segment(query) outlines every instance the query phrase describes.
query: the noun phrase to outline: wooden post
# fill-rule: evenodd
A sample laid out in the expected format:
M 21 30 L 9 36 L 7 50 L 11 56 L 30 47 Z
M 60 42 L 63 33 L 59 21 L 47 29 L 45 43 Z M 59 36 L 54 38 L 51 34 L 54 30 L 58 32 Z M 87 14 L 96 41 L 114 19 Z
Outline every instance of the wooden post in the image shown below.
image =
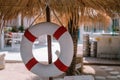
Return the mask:
M 48 63 L 51 64 L 52 62 L 52 52 L 51 45 L 52 47 L 51 42 L 51 36 L 49 35 L 47 35 L 47 39 L 48 47 Z M 46 21 L 49 22 L 50 22 L 50 9 L 47 5 L 46 10 Z M 53 80 L 51 76 L 49 79 L 49 80 Z
M 4 47 L 4 31 L 1 31 L 0 38 L 0 49 L 3 49 Z
M 3 29 L 4 23 L 3 17 L 4 18 L 3 16 L 1 20 L 0 23 L 1 21 L 0 28 L 0 49 L 3 49 L 5 44 L 4 41 L 4 27 Z

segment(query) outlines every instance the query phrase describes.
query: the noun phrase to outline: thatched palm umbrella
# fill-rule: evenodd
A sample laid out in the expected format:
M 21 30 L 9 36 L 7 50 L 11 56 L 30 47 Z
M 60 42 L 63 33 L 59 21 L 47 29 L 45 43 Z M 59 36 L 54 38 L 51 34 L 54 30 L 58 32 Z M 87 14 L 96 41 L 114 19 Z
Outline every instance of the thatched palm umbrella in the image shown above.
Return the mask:
M 113 17 L 117 15 L 120 15 L 120 0 L 0 0 L 0 17 L 1 21 L 8 20 L 14 18 L 20 13 L 24 16 L 30 17 L 31 16 L 39 15 L 39 12 L 43 10 L 46 6 L 47 4 L 50 8 L 50 9 L 54 11 L 59 15 L 63 17 L 65 17 L 66 20 L 65 23 L 63 21 L 63 24 L 66 24 L 65 26 L 69 25 L 67 27 L 73 39 L 74 43 L 74 55 L 73 62 L 70 68 L 67 73 L 71 75 L 73 75 L 74 74 L 75 62 L 77 47 L 77 41 L 78 33 L 77 35 L 79 24 L 88 23 L 90 23 L 86 21 L 91 21 L 91 23 L 96 23 L 98 21 L 103 22 L 108 19 L 102 14 L 106 14 L 104 15 Z M 61 21 L 62 22 L 62 19 L 60 19 Z
M 19 14 L 17 13 L 22 13 L 24 17 L 25 16 L 32 16 L 38 14 L 40 11 L 41 10 L 45 8 L 46 4 L 48 4 L 50 8 L 56 11 L 61 14 L 66 13 L 69 17 L 73 16 L 71 14 L 71 12 L 75 12 L 78 11 L 82 14 L 80 15 L 83 15 L 85 11 L 87 15 L 92 14 L 88 12 L 92 11 L 90 12 L 94 11 L 92 10 L 104 12 L 111 16 L 114 16 L 115 13 L 118 13 L 119 15 L 120 9 L 119 11 L 120 3 L 119 5 L 120 1 L 118 0 L 98 0 L 100 1 L 96 0 L 58 0 L 60 1 L 56 0 L 9 0 L 11 1 L 7 0 L 0 0 L 0 15 L 1 17 L 4 16 L 4 19 L 8 19 L 16 17 Z M 77 9 L 79 10 L 76 10 Z

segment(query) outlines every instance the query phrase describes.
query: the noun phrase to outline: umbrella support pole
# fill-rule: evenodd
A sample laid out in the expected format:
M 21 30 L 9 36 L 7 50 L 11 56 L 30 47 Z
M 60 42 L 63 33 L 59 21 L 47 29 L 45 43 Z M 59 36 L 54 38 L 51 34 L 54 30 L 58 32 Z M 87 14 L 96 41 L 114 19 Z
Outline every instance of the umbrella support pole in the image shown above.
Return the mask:
M 48 63 L 51 64 L 52 62 L 52 52 L 51 45 L 52 47 L 51 42 L 51 36 L 49 35 L 47 35 L 47 39 L 48 47 Z M 50 22 L 50 9 L 47 5 L 46 10 L 46 21 L 49 22 Z M 53 80 L 53 78 L 51 77 L 49 77 L 49 80 Z

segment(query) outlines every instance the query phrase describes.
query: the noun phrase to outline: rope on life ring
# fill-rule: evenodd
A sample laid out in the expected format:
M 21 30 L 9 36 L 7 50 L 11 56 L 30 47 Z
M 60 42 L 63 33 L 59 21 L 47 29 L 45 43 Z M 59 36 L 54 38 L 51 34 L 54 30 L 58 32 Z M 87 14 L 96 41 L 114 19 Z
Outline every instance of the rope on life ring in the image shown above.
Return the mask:
M 56 24 L 48 22 L 45 22 L 37 24 L 32 27 L 31 27 L 25 31 L 24 36 L 22 38 L 20 50 L 22 59 L 24 63 L 27 68 L 27 69 L 36 74 L 39 76 L 44 77 L 52 77 L 57 76 L 63 73 L 67 70 L 70 65 L 72 61 L 73 55 L 73 42 L 71 37 L 67 30 L 63 27 L 64 26 L 60 27 Z M 54 63 L 46 65 L 39 63 L 33 56 L 32 50 L 32 46 L 34 42 L 39 36 L 44 35 L 44 34 L 51 35 L 59 42 L 61 51 L 60 55 L 56 61 Z

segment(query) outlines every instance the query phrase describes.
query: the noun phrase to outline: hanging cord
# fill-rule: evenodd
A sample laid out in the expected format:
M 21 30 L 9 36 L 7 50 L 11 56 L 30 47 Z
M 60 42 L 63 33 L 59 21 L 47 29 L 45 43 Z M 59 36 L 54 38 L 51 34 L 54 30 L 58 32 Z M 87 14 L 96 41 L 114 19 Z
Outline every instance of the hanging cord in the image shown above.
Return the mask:
M 48 6 L 52 11 L 54 15 L 60 24 L 61 25 L 63 26 L 63 24 L 58 17 L 54 11 L 54 10 L 51 9 L 49 5 L 49 1 L 50 0 L 46 1 L 46 6 L 45 7 L 40 13 L 34 20 L 30 25 L 31 28 L 33 24 L 37 19 L 38 19 L 45 10 L 47 7 Z
M 58 17 L 54 11 L 55 10 L 52 10 L 54 15 L 57 19 L 59 23 L 63 26 L 65 26 L 63 24 Z
M 46 5 L 45 7 L 40 13 L 34 20 L 30 25 L 31 28 L 33 24 L 36 20 L 37 20 L 46 9 L 49 4 L 49 0 L 46 0 L 45 6 Z M 41 1 L 39 0 L 38 0 L 39 2 Z
M 46 4 L 50 9 L 53 13 L 56 18 L 60 24 L 61 25 L 63 26 L 62 22 L 60 20 L 53 9 L 49 6 L 50 0 L 48 0 L 46 3 Z
M 30 25 L 31 28 L 33 24 L 39 17 L 40 17 L 45 10 L 47 6 L 47 4 L 45 7 L 40 13 L 34 20 Z
M 60 20 L 57 16 L 54 10 L 49 6 L 50 2 L 50 0 L 47 0 L 46 2 L 46 6 L 50 8 L 50 9 L 53 13 L 54 15 L 57 19 L 59 23 L 63 26 L 62 22 Z

